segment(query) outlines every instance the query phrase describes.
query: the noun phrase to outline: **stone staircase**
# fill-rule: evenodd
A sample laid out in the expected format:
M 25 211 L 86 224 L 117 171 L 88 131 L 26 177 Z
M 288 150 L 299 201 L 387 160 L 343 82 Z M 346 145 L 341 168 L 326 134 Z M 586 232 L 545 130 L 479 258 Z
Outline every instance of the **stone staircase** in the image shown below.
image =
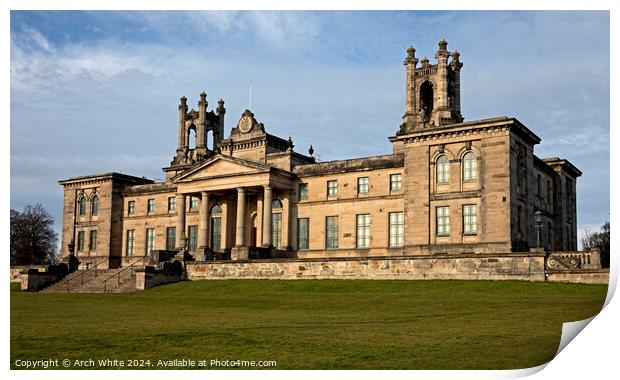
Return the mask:
M 91 270 L 79 270 L 72 273 L 63 279 L 41 290 L 43 292 L 60 292 L 89 293 L 115 293 L 132 292 L 136 291 L 136 280 L 132 270 L 122 270 L 126 268 L 121 268 L 117 269 L 97 269 L 97 271 Z

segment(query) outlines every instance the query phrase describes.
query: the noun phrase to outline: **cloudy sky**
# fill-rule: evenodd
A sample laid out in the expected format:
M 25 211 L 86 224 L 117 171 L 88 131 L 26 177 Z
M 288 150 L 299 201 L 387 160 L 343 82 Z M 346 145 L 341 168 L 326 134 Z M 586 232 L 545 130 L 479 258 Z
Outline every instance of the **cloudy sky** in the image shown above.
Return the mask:
M 570 160 L 584 172 L 578 183 L 579 229 L 596 229 L 609 219 L 609 13 L 605 12 L 473 12 L 331 12 L 11 12 L 11 208 L 22 209 L 26 204 L 42 203 L 54 216 L 60 231 L 63 192 L 57 181 L 67 177 L 113 171 L 157 179 L 164 178 L 161 168 L 168 165 L 176 149 L 178 97 L 186 94 L 190 107 L 197 108 L 198 93 L 206 90 L 210 109 L 223 97 L 227 107 L 226 135 L 249 103 L 249 82 L 253 83 L 252 110 L 270 133 L 293 138 L 298 151 L 305 152 L 311 143 L 322 160 L 342 159 L 392 152 L 388 137 L 398 129 L 404 109 L 404 68 L 402 64 L 407 46 L 414 45 L 419 57 L 427 56 L 433 61 L 439 39 L 447 39 L 449 50 L 458 49 L 464 64 L 461 77 L 462 109 L 465 120 L 502 116 L 515 116 L 544 140 L 534 151 L 540 157 L 559 156 Z

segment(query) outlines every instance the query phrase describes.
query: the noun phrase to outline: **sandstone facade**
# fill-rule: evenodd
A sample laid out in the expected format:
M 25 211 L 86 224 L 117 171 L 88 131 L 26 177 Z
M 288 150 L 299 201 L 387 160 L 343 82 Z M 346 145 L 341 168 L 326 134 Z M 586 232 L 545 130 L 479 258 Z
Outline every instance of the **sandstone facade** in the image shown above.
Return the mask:
M 545 250 L 576 250 L 576 180 L 582 173 L 567 160 L 556 158 L 540 159 L 534 153 L 534 147 L 541 139 L 515 118 L 504 117 L 464 122 L 460 107 L 460 53 L 447 51 L 447 43 L 441 40 L 436 54 L 437 64 L 415 58 L 415 49 L 408 49 L 406 59 L 406 102 L 402 125 L 390 139 L 394 150 L 388 155 L 316 163 L 311 146 L 307 155 L 294 150 L 293 140 L 270 135 L 250 110 L 245 111 L 226 139 L 224 136 L 225 104 L 221 99 L 214 111 L 208 111 L 207 94 L 201 92 L 197 111 L 188 109 L 186 97 L 180 98 L 177 149 L 169 166 L 163 168 L 166 178 L 163 182 L 116 173 L 74 177 L 59 182 L 64 188 L 64 207 L 62 237 L 63 256 L 69 255 L 68 245 L 72 241 L 83 266 L 105 261 L 108 266 L 128 265 L 156 250 L 178 250 L 187 247 L 196 260 L 266 258 L 330 258 L 388 257 L 504 253 L 509 261 L 513 252 L 527 252 L 539 242 Z M 534 212 L 541 211 L 542 225 L 537 229 Z

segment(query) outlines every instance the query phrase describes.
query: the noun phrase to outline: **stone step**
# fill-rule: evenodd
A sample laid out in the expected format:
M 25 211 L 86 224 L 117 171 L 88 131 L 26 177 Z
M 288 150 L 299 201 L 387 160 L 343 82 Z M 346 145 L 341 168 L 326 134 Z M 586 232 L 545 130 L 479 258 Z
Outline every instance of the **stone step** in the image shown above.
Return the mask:
M 135 278 L 131 276 L 131 272 L 125 271 L 120 274 L 120 284 L 118 278 L 113 276 L 121 271 L 123 268 L 117 269 L 105 269 L 97 270 L 96 276 L 94 271 L 90 271 L 86 272 L 85 270 L 73 272 L 69 277 L 51 285 L 41 291 L 54 292 L 96 293 L 111 292 L 127 292 L 136 291 L 135 287 L 136 283 Z M 102 282 L 108 280 L 105 289 Z M 82 278 L 79 277 L 80 273 L 84 273 Z M 67 280 L 70 280 L 67 285 Z

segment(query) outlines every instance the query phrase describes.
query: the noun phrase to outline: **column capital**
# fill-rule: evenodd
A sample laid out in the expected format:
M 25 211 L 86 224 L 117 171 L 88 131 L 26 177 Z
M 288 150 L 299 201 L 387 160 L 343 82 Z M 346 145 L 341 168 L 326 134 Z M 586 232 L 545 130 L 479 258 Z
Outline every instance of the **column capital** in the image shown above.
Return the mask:
M 208 192 L 206 191 L 201 191 L 201 196 L 202 196 L 205 197 L 203 196 L 208 196 Z
M 238 187 L 237 189 L 238 193 L 245 193 L 245 188 L 241 187 Z
M 272 187 L 268 184 L 266 184 L 262 186 L 264 189 L 265 190 L 272 190 Z

